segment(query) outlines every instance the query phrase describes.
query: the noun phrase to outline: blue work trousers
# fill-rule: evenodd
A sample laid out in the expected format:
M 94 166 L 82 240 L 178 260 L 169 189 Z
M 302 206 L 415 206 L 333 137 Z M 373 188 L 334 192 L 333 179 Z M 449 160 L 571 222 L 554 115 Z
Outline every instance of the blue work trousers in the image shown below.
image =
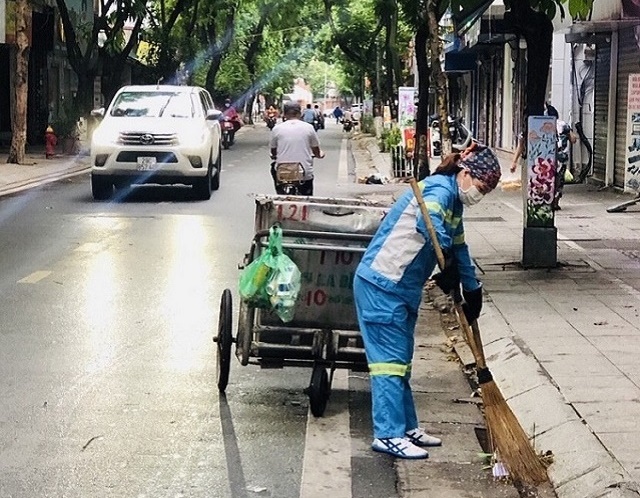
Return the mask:
M 387 438 L 404 437 L 406 432 L 418 427 L 418 421 L 410 385 L 411 365 L 414 347 L 414 332 L 417 316 L 417 310 L 412 309 L 396 295 L 387 292 L 356 275 L 354 282 L 354 294 L 359 324 L 365 347 L 371 382 L 373 431 L 375 438 Z

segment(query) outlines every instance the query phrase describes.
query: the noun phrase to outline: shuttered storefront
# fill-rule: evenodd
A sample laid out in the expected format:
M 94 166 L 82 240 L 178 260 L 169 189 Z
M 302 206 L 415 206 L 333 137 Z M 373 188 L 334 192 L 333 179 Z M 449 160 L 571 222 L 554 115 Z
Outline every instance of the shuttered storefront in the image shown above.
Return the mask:
M 482 63 L 479 70 L 480 86 L 479 99 L 477 139 L 481 142 L 493 147 L 500 145 L 501 136 L 502 106 L 503 62 L 503 54 L 495 46 L 491 46 L 484 54 L 483 52 Z
M 640 51 L 635 36 L 633 28 L 628 28 L 619 31 L 618 67 L 617 86 L 617 103 L 615 139 L 615 157 L 614 186 L 623 188 L 626 164 L 627 122 L 628 100 L 628 85 L 629 75 L 633 73 L 640 73 Z
M 595 87 L 594 104 L 594 119 L 593 172 L 592 179 L 604 183 L 605 181 L 607 136 L 610 131 L 608 122 L 608 97 L 610 66 L 610 53 L 611 51 L 609 43 L 599 42 L 596 47 Z M 610 130 L 613 134 L 616 130 Z

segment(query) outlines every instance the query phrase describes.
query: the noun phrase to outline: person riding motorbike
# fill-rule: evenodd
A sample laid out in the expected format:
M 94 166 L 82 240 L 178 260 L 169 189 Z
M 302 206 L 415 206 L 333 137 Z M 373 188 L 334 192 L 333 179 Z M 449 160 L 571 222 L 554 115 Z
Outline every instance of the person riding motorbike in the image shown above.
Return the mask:
M 316 111 L 312 108 L 311 104 L 306 104 L 306 108 L 302 114 L 302 121 L 307 122 L 305 123 L 311 124 L 317 131 L 317 115 Z
M 232 104 L 230 99 L 226 99 L 220 120 L 221 121 L 226 121 L 230 122 L 233 126 L 233 130 L 230 130 L 230 135 L 229 140 L 230 144 L 233 144 L 235 139 L 235 133 L 239 130 L 242 125 L 240 117 L 238 113 Z
M 316 113 L 316 117 L 318 124 L 318 128 L 321 129 L 325 129 L 324 115 L 320 109 L 318 104 L 314 105 L 314 110 Z
M 299 163 L 305 171 L 298 189 L 299 195 L 313 196 L 313 182 L 314 178 L 313 161 L 314 156 L 321 159 L 326 156 L 320 148 L 318 137 L 312 125 L 301 120 L 301 111 L 299 103 L 291 102 L 284 105 L 284 116 L 286 120 L 276 125 L 271 132 L 270 147 L 272 161 L 271 172 L 277 194 L 283 193 L 277 177 L 277 166 L 284 163 Z
M 345 131 L 351 131 L 355 124 L 352 113 L 349 109 L 345 110 L 342 117 L 343 129 Z
M 276 108 L 272 105 L 266 110 L 265 115 L 265 121 L 267 125 L 270 129 L 273 129 L 277 121 L 278 117 L 278 112 Z

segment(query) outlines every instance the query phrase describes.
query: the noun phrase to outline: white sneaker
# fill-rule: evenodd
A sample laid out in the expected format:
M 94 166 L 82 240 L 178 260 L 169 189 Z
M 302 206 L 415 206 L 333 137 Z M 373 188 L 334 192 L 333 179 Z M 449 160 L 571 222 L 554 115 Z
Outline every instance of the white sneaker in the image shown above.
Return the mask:
M 425 459 L 429 457 L 428 452 L 414 445 L 407 438 L 375 438 L 372 444 L 372 449 L 375 451 L 389 454 L 399 458 L 408 459 Z
M 420 447 L 433 447 L 442 445 L 442 439 L 432 436 L 428 434 L 421 428 L 417 428 L 409 431 L 405 434 L 407 439 L 414 445 Z

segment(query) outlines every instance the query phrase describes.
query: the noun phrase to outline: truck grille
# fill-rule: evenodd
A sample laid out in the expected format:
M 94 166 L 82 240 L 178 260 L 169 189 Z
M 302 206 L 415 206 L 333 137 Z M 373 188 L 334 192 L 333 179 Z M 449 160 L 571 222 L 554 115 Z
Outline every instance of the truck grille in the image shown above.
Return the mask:
M 148 146 L 177 145 L 177 135 L 174 133 L 166 133 L 162 134 L 156 133 L 128 132 L 121 132 L 119 136 L 119 142 L 124 145 Z

